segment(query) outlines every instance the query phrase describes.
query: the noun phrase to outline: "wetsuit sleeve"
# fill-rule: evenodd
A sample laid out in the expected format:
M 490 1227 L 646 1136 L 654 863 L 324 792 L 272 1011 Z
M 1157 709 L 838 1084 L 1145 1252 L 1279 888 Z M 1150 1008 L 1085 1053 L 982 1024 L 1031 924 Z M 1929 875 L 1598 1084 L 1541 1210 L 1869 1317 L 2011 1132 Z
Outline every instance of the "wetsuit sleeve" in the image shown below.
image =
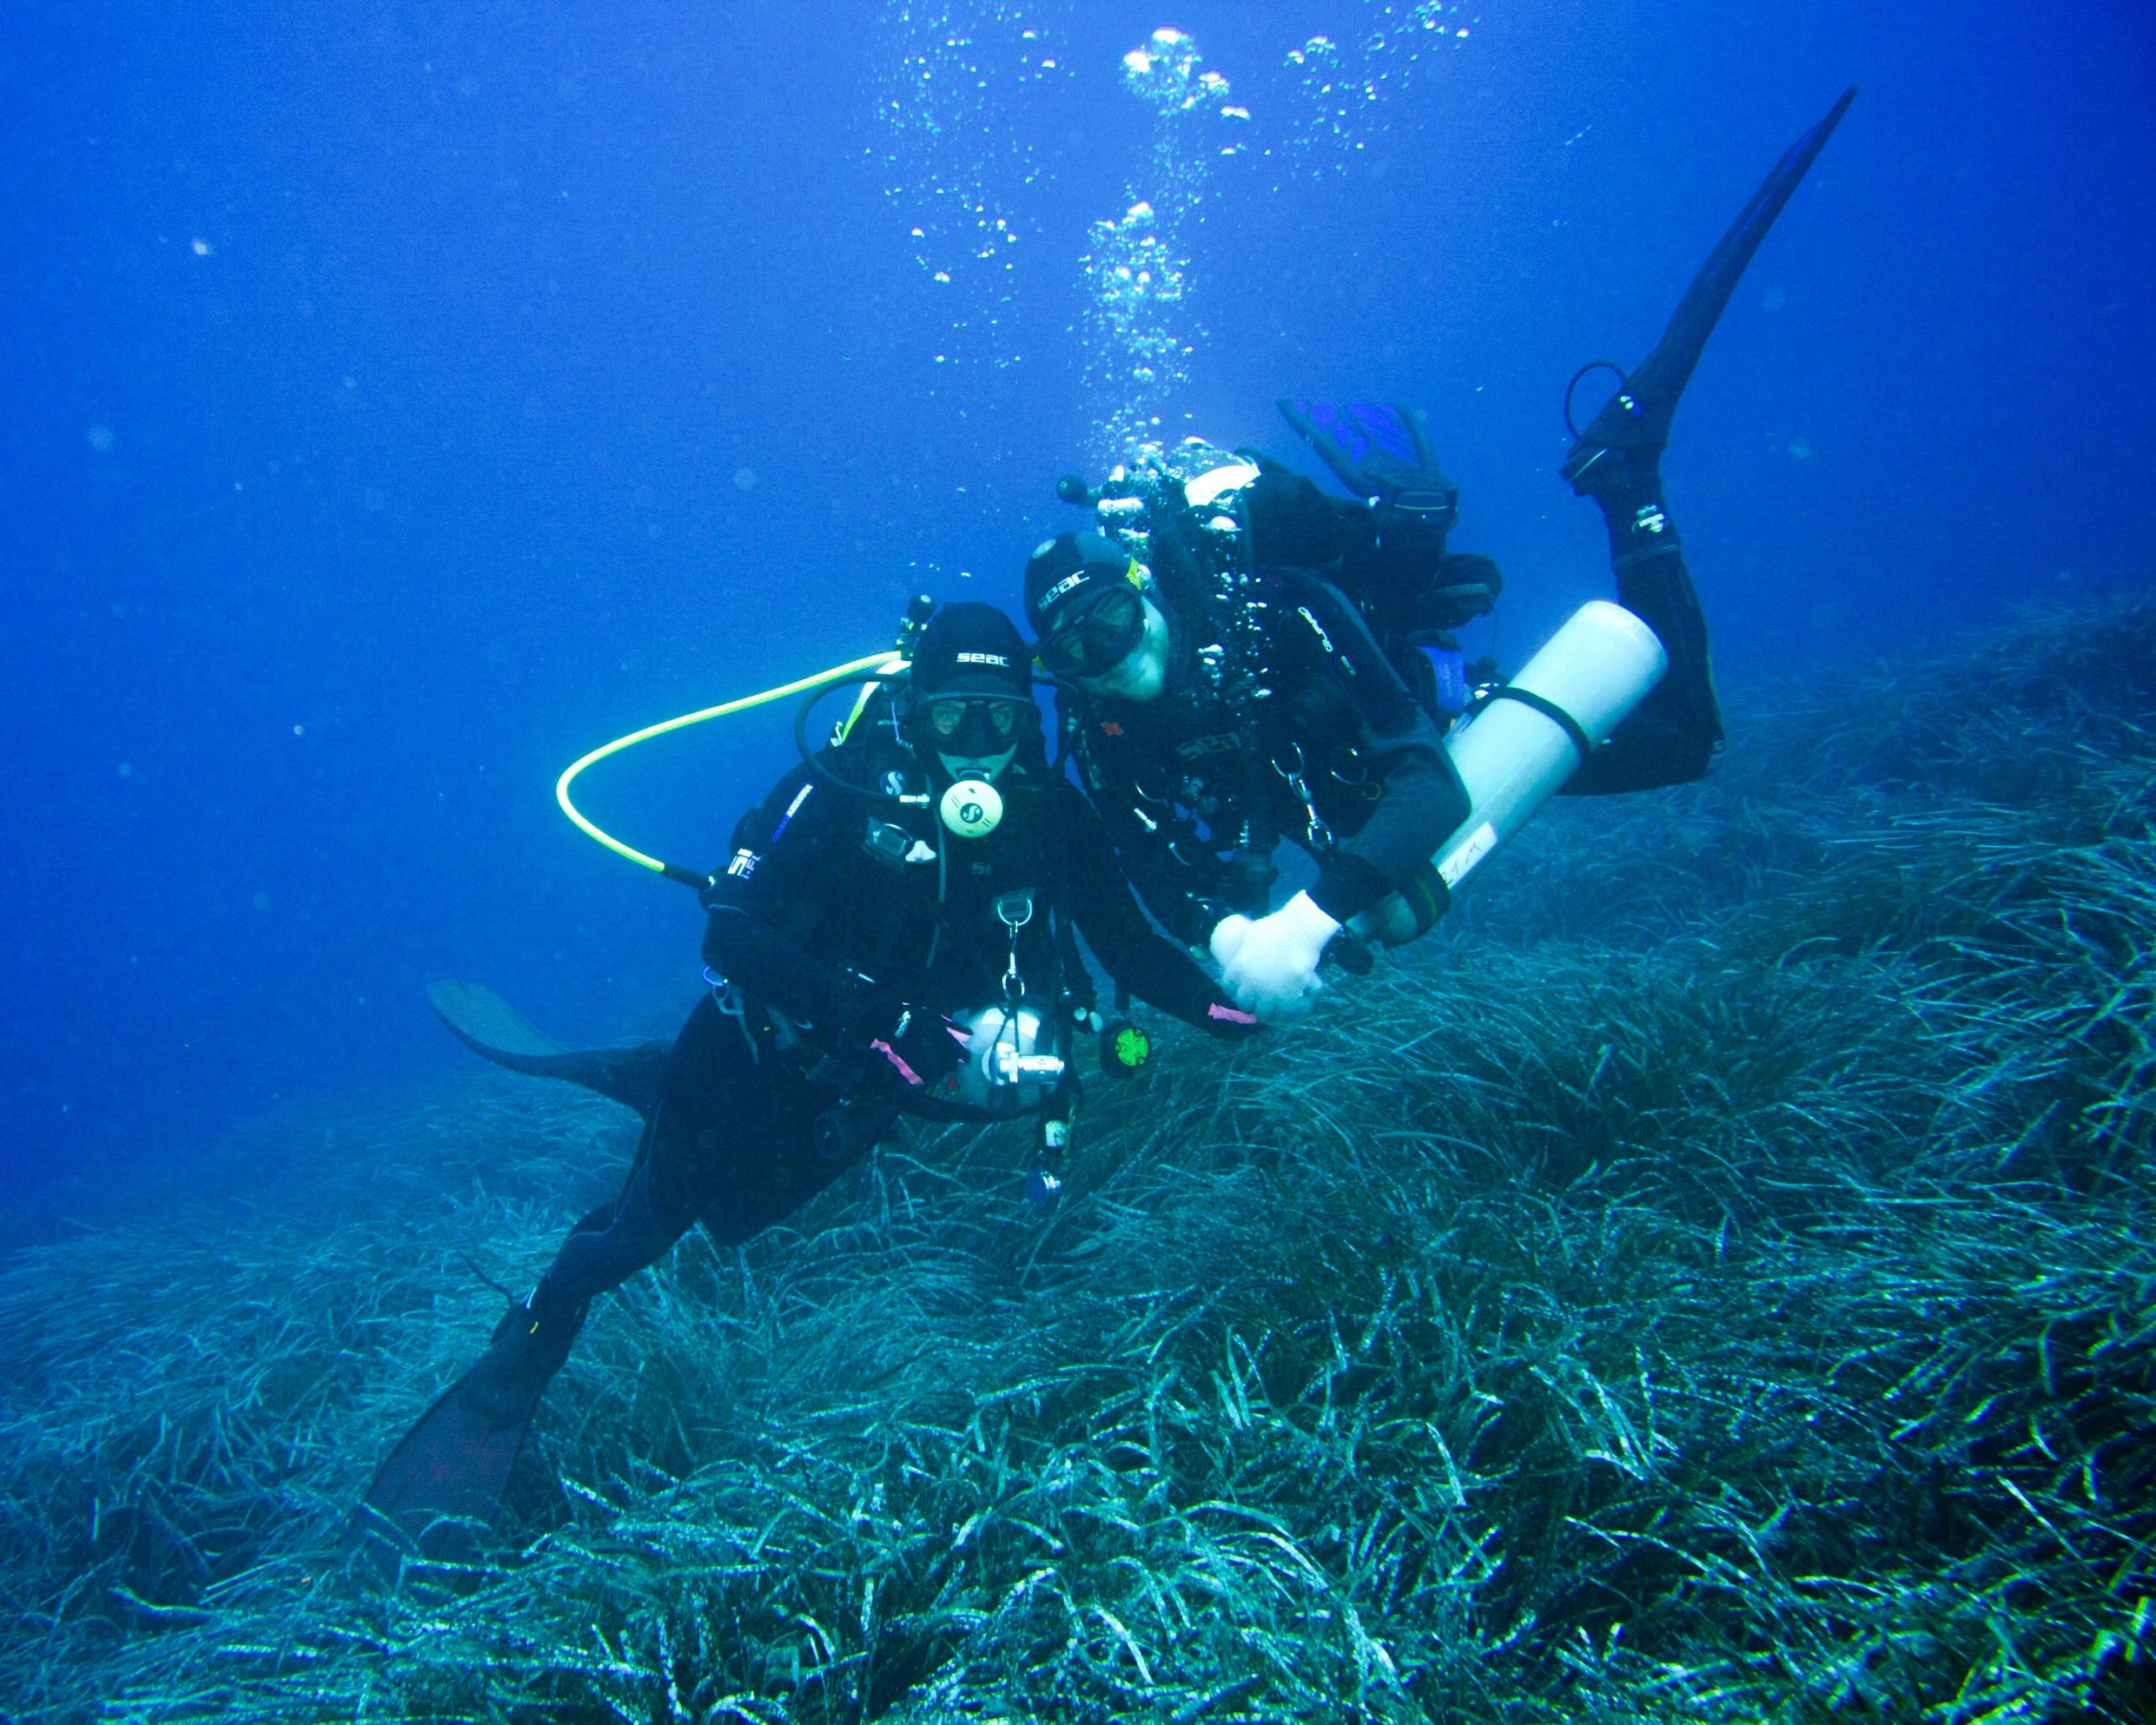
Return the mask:
M 1086 943 L 1118 984 L 1155 1007 L 1217 1035 L 1233 1036 L 1247 1033 L 1246 1019 L 1222 1016 L 1235 1010 L 1224 995 L 1183 950 L 1162 936 L 1147 920 L 1134 897 L 1098 816 L 1074 786 L 1059 781 L 1057 835 L 1064 852 L 1063 873 L 1070 912 Z
M 1223 897 L 1208 895 L 1202 887 L 1219 884 L 1204 879 L 1211 872 L 1202 866 L 1211 853 L 1194 847 L 1202 862 L 1198 870 L 1177 860 L 1169 852 L 1166 830 L 1157 825 L 1149 831 L 1132 816 L 1118 826 L 1111 851 L 1118 861 L 1118 881 L 1136 890 L 1152 915 L 1176 939 L 1191 946 L 1203 944 L 1219 920 L 1232 908 Z
M 789 1016 L 835 1032 L 858 1012 L 869 991 L 866 980 L 814 956 L 806 944 L 827 905 L 842 901 L 847 889 L 841 794 L 810 779 L 804 769 L 789 775 L 736 825 L 730 861 L 702 897 L 708 916 L 702 951 L 706 964 L 750 994 L 769 1001 Z
M 1433 724 L 1389 663 L 1353 608 L 1337 590 L 1307 574 L 1280 572 L 1278 628 L 1298 642 L 1291 657 L 1307 677 L 1327 680 L 1353 710 L 1355 750 L 1382 788 L 1382 794 L 1359 831 L 1338 841 L 1308 894 L 1319 908 L 1342 922 L 1404 888 L 1470 813 L 1470 802 Z

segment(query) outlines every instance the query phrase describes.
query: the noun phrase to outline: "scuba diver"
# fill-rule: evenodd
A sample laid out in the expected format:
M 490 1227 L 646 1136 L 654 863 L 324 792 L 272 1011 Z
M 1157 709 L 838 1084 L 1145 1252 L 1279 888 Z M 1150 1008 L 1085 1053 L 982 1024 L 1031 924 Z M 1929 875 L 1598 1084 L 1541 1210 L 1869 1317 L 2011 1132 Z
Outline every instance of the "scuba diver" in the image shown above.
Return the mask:
M 1037 548 L 1025 573 L 1027 612 L 1041 636 L 1038 660 L 1057 680 L 1064 741 L 1132 879 L 1164 928 L 1193 946 L 1210 946 L 1231 996 L 1264 1022 L 1289 1022 L 1309 1005 L 1320 955 L 1341 927 L 1381 905 L 1425 908 L 1404 939 L 1429 926 L 1441 901 L 1428 859 L 1470 812 L 1469 798 L 1443 747 L 1443 734 L 1381 650 L 1352 601 L 1308 569 L 1230 563 L 1229 605 L 1208 604 L 1197 533 L 1219 545 L 1225 563 L 1246 536 L 1225 510 L 1190 533 L 1188 515 L 1165 498 L 1148 509 L 1148 525 L 1113 539 L 1099 530 L 1060 535 Z M 1318 878 L 1268 916 L 1274 847 L 1284 835 L 1310 853 Z M 1230 469 L 1264 479 L 1264 471 L 1245 462 Z M 1142 531 L 1150 564 L 1133 553 Z
M 1494 605 L 1502 581 L 1490 560 L 1447 550 L 1459 495 L 1430 451 L 1417 415 L 1396 406 L 1283 400 L 1280 410 L 1352 494 L 1338 499 L 1260 453 L 1219 451 L 1196 438 L 1116 471 L 1102 487 L 1066 477 L 1057 495 L 1094 511 L 1096 526 L 1038 545 L 1025 568 L 1025 601 L 1039 665 L 1056 680 L 1063 744 L 1150 909 L 1180 939 L 1211 948 L 1229 993 L 1263 1023 L 1289 1023 L 1319 992 L 1321 958 L 1367 966 L 1367 939 L 1393 946 L 1423 934 L 1447 909 L 1451 890 L 1502 835 L 1445 860 L 1438 848 L 1481 811 L 1481 787 L 1464 782 L 1454 753 L 1498 697 L 1541 712 L 1565 758 L 1536 796 L 1652 789 L 1700 777 L 1724 740 L 1703 614 L 1663 494 L 1660 460 L 1684 387 L 1748 260 L 1854 97 L 1853 88 L 1783 157 L 1696 276 L 1658 344 L 1582 431 L 1572 425 L 1571 398 L 1593 365 L 1574 375 L 1565 399 L 1574 441 L 1560 472 L 1603 515 L 1623 617 L 1656 658 L 1602 729 L 1518 680 L 1497 685 L 1493 665 L 1468 667 L 1452 631 Z M 1317 863 L 1314 883 L 1272 909 L 1273 851 L 1285 837 Z M 1482 782 L 1502 795 L 1503 762 L 1492 762 Z M 1572 683 L 1593 688 L 1592 665 Z
M 937 612 L 910 642 L 911 665 L 884 665 L 829 746 L 812 753 L 805 740 L 813 695 L 796 725 L 804 761 L 738 823 L 724 869 L 702 880 L 706 991 L 673 1044 L 581 1053 L 557 1048 L 483 990 L 437 984 L 435 1007 L 468 1046 L 513 1069 L 577 1081 L 638 1110 L 647 1124 L 621 1194 L 578 1221 L 530 1295 L 510 1306 L 484 1352 L 413 1427 L 376 1471 L 365 1499 L 376 1518 L 425 1551 L 454 1550 L 495 1512 L 543 1390 L 565 1362 L 593 1299 L 657 1260 L 699 1221 L 719 1246 L 738 1245 L 793 1212 L 894 1130 L 902 1114 L 942 1120 L 1037 1117 L 1043 1160 L 1033 1178 L 1046 1188 L 1076 1098 L 1068 1048 L 1077 1023 L 1100 1024 L 1076 934 L 1121 987 L 1223 1039 L 1254 1029 L 1192 959 L 1151 927 L 1131 894 L 1098 819 L 1072 784 L 1049 772 L 1024 640 L 1011 619 L 989 606 L 956 603 Z M 1127 1065 L 1136 1031 L 1124 1025 L 1114 1048 Z

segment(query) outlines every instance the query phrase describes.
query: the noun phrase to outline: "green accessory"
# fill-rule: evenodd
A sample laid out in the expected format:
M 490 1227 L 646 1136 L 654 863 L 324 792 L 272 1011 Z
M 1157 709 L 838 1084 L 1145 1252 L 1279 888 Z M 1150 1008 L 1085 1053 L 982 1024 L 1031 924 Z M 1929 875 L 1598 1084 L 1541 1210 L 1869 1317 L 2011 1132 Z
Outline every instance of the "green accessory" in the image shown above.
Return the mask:
M 1149 1061 L 1153 1049 L 1149 1034 L 1130 1021 L 1121 1017 L 1109 1019 L 1102 1027 L 1100 1037 L 1101 1063 L 1105 1072 L 1118 1077 L 1134 1076 Z

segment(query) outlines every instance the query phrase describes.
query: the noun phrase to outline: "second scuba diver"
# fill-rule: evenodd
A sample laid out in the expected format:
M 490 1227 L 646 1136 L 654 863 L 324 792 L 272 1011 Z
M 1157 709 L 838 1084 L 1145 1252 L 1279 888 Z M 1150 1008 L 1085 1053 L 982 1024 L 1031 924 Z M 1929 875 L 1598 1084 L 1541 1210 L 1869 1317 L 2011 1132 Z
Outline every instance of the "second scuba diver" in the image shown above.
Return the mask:
M 1056 678 L 1065 745 L 1149 906 L 1177 937 L 1212 950 L 1230 996 L 1265 1023 L 1292 1021 L 1318 993 L 1320 959 L 1341 931 L 1393 945 L 1423 934 L 1445 911 L 1451 879 L 1433 855 L 1480 809 L 1448 754 L 1447 732 L 1470 708 L 1470 676 L 1450 631 L 1492 606 L 1502 583 L 1488 559 L 1446 552 L 1458 494 L 1428 451 L 1415 415 L 1396 407 L 1283 401 L 1281 409 L 1353 495 L 1331 499 L 1299 475 L 1250 451 L 1229 455 L 1194 439 L 1094 487 L 1067 478 L 1058 495 L 1095 510 L 1097 526 L 1043 542 L 1025 568 L 1025 601 L 1042 665 Z M 1629 715 L 1602 737 L 1521 682 L 1492 691 L 1540 711 L 1564 733 L 1564 789 L 1577 793 L 1646 789 L 1700 777 L 1723 740 L 1704 616 L 1663 497 L 1659 461 L 1676 407 L 1707 338 L 1753 252 L 1853 99 L 1852 89 L 1784 156 L 1692 283 L 1658 345 L 1575 440 L 1561 475 L 1604 519 L 1620 603 L 1650 630 L 1667 668 Z M 1319 868 L 1313 884 L 1272 909 L 1273 850 L 1283 837 L 1306 850 Z
M 1147 923 L 1096 815 L 1069 782 L 1048 772 L 1024 640 L 1009 617 L 986 605 L 955 604 L 937 613 L 917 638 L 904 681 L 880 683 L 830 747 L 805 757 L 735 829 L 730 860 L 705 888 L 707 990 L 672 1046 L 577 1054 L 551 1049 L 482 991 L 436 991 L 436 1006 L 469 1044 L 507 1065 L 581 1082 L 638 1108 L 647 1123 L 621 1194 L 576 1223 L 531 1295 L 510 1306 L 485 1351 L 415 1424 L 378 1469 L 365 1500 L 392 1527 L 432 1550 L 494 1515 L 543 1391 L 565 1362 L 593 1299 L 656 1261 L 699 1221 L 721 1247 L 739 1244 L 793 1212 L 910 1114 L 942 1119 L 1038 1116 L 1050 1146 L 1070 1116 L 1068 1042 L 1091 996 L 1075 932 L 1122 988 L 1215 1036 L 1235 1039 L 1253 1028 L 1189 958 Z

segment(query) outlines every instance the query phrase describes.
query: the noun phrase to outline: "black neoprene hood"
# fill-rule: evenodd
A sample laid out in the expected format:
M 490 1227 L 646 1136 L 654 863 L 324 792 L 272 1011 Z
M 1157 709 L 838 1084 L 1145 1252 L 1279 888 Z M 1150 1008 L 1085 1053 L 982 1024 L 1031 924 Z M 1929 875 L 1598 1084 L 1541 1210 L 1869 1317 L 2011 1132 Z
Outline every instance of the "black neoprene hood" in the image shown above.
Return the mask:
M 1090 598 L 1103 583 L 1122 583 L 1132 563 L 1129 555 L 1100 531 L 1090 531 L 1061 533 L 1039 545 L 1029 558 L 1023 579 L 1027 620 L 1038 634 L 1046 635 L 1054 616 L 1081 596 Z
M 971 695 L 1031 700 L 1030 649 L 1013 622 L 998 608 L 984 604 L 960 601 L 938 610 L 921 636 L 913 655 L 910 681 L 916 697 Z

